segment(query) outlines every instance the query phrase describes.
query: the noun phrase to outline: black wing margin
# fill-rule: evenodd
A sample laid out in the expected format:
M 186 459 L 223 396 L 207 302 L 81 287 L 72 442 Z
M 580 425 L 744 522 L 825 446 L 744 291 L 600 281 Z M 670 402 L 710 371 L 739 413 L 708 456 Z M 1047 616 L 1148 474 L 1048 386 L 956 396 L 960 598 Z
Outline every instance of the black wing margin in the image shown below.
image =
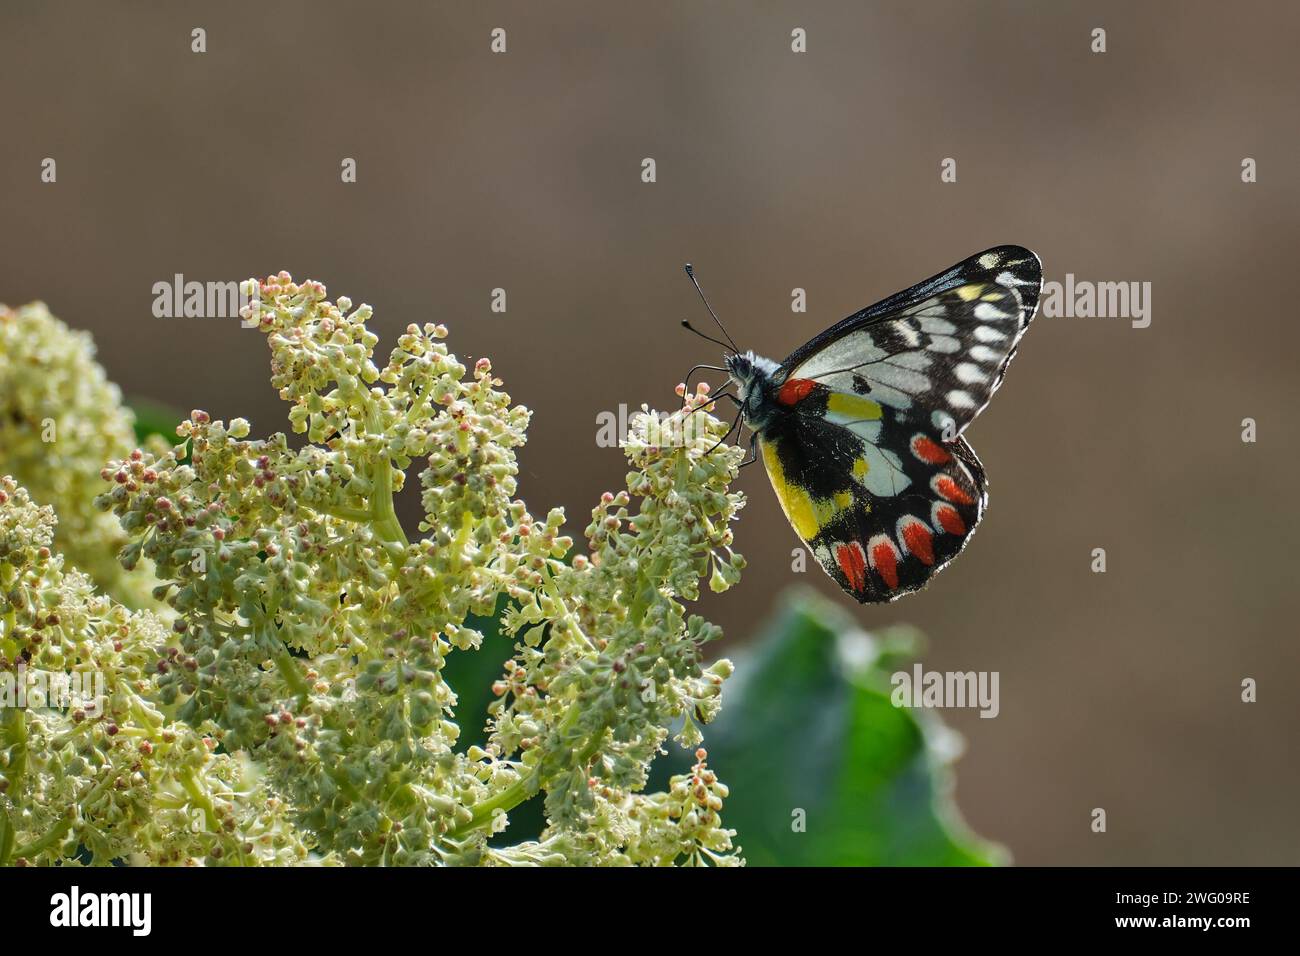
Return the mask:
M 1001 245 L 983 251 L 905 290 L 896 293 L 845 318 L 820 334 L 791 354 L 781 365 L 788 372 L 831 342 L 850 332 L 909 308 L 948 290 L 973 283 L 989 283 L 1015 288 L 1020 297 L 1025 316 L 1023 323 L 1026 327 L 1036 311 L 1042 283 L 1041 261 L 1033 251 L 1017 245 Z

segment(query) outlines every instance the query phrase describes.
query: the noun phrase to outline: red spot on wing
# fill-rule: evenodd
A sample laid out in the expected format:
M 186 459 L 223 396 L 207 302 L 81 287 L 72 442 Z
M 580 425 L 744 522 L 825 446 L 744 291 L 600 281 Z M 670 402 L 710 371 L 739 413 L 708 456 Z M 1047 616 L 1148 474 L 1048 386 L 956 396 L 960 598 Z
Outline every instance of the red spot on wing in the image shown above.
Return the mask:
M 792 378 L 786 380 L 778 391 L 777 400 L 783 405 L 792 406 L 803 400 L 810 393 L 815 389 L 817 383 L 812 380 Z
M 966 531 L 965 525 L 956 509 L 950 505 L 941 504 L 936 507 L 934 512 L 936 520 L 945 531 L 954 535 L 964 535 Z
M 924 435 L 915 435 L 911 443 L 913 452 L 919 460 L 936 466 L 946 464 L 951 458 L 950 454 L 938 443 Z
M 890 589 L 896 589 L 898 585 L 897 559 L 894 547 L 890 542 L 883 540 L 873 546 L 871 554 L 873 566 Z
M 861 591 L 865 588 L 866 580 L 866 560 L 860 545 L 854 542 L 837 546 L 835 555 L 837 563 L 854 591 Z
M 934 564 L 934 557 L 931 532 L 920 520 L 912 520 L 903 526 L 901 536 L 906 545 L 909 552 L 916 556 L 922 563 L 928 566 Z
M 949 475 L 939 475 L 934 482 L 934 488 L 940 496 L 948 500 L 963 505 L 973 505 L 973 500 Z

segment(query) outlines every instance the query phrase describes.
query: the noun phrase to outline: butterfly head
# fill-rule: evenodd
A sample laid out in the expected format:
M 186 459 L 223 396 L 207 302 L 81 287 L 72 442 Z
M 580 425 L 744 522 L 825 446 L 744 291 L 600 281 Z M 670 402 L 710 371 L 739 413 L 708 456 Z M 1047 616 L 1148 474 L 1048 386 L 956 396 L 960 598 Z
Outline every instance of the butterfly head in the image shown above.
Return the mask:
M 731 382 L 735 384 L 741 411 L 747 426 L 759 432 L 767 423 L 772 414 L 772 394 L 777 386 L 775 379 L 779 366 L 773 360 L 748 352 L 729 354 L 724 361 Z

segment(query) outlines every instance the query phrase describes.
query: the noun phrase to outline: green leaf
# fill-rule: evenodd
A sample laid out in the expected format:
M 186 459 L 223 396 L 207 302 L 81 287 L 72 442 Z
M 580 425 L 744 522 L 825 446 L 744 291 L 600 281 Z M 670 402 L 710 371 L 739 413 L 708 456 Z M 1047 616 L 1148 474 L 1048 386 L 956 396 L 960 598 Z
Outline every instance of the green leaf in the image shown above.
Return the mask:
M 147 399 L 137 398 L 129 402 L 128 407 L 134 416 L 134 428 L 137 442 L 143 442 L 150 436 L 156 434 L 165 437 L 169 444 L 176 444 L 179 440 L 174 429 L 187 416 L 170 407 Z
M 455 719 L 461 730 L 457 745 L 462 751 L 471 745 L 484 746 L 487 742 L 486 722 L 488 705 L 496 698 L 491 689 L 493 683 L 502 677 L 505 663 L 514 653 L 514 641 L 500 633 L 500 620 L 506 604 L 505 599 L 501 599 L 492 618 L 482 618 L 471 615 L 464 623 L 483 634 L 482 645 L 475 651 L 454 650 L 448 656 L 441 675 L 457 695 Z M 491 841 L 496 846 L 507 846 L 539 837 L 545 825 L 542 799 L 539 795 L 516 807 L 510 814 L 510 825 L 505 832 L 494 836 Z
M 892 706 L 888 675 L 915 651 L 919 635 L 907 628 L 871 636 L 861 631 L 840 608 L 806 591 L 785 600 L 772 627 L 737 664 L 718 719 L 705 731 L 709 765 L 731 789 L 723 811 L 724 824 L 737 830 L 744 856 L 751 865 L 996 865 L 1007 861 L 1006 851 L 971 834 L 952 801 L 954 734 L 931 715 Z
M 484 746 L 487 741 L 486 725 L 488 706 L 495 697 L 491 689 L 493 683 L 502 677 L 505 663 L 513 654 L 514 642 L 501 634 L 499 628 L 500 617 L 506 602 L 502 599 L 498 602 L 497 611 L 490 619 L 471 615 L 465 621 L 465 626 L 477 630 L 483 635 L 481 646 L 474 650 L 453 650 L 448 655 L 442 671 L 443 678 L 456 694 L 455 720 L 461 731 L 457 745 L 463 750 L 471 745 Z

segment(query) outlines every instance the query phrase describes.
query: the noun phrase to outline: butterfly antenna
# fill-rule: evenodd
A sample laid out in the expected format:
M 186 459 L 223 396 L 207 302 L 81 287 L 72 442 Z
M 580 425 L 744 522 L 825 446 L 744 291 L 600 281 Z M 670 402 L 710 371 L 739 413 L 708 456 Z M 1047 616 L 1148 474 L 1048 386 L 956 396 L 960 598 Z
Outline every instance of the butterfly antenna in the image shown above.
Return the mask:
M 731 347 L 727 343 L 703 333 L 690 324 L 689 320 L 682 320 L 681 325 L 691 332 L 710 342 L 718 345 L 726 349 Z
M 734 342 L 708 301 L 694 274 L 693 266 L 689 262 L 685 266 L 685 272 L 699 295 L 706 308 L 734 352 L 740 351 Z M 684 321 L 683 325 L 692 331 L 697 331 Z M 726 345 L 718 340 L 713 339 L 717 344 Z

